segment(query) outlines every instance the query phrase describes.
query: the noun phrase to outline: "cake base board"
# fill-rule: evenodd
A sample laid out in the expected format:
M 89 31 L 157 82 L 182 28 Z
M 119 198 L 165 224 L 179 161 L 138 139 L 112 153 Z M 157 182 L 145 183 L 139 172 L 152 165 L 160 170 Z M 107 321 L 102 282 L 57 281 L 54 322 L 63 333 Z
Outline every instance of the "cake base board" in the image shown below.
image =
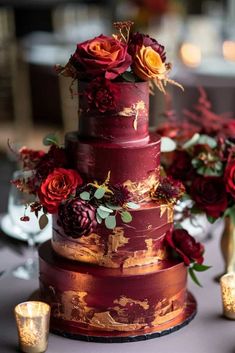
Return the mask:
M 133 342 L 146 340 L 155 338 L 163 336 L 169 334 L 178 330 L 185 326 L 195 317 L 197 309 L 197 304 L 196 300 L 193 295 L 188 291 L 184 310 L 180 315 L 166 323 L 150 329 L 140 330 L 138 332 L 119 332 L 95 331 L 89 330 L 89 335 L 87 330 L 78 329 L 77 327 L 72 324 L 68 326 L 68 322 L 60 320 L 60 322 L 57 320 L 51 319 L 50 332 L 64 337 L 72 339 L 85 341 L 89 342 L 112 343 L 116 343 Z M 33 299 L 40 299 L 38 291 L 33 294 Z

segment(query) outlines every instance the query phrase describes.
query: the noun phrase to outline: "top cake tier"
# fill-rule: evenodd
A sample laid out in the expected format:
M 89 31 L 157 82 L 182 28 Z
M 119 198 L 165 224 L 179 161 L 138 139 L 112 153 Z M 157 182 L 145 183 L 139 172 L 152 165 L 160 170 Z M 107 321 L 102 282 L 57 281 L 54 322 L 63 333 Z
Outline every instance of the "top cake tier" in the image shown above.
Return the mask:
M 148 140 L 148 124 L 149 102 L 149 88 L 147 82 L 132 83 L 122 82 L 112 82 L 108 81 L 105 85 L 94 82 L 89 83 L 79 82 L 79 137 L 93 138 L 111 143 L 133 143 L 137 145 L 145 144 Z

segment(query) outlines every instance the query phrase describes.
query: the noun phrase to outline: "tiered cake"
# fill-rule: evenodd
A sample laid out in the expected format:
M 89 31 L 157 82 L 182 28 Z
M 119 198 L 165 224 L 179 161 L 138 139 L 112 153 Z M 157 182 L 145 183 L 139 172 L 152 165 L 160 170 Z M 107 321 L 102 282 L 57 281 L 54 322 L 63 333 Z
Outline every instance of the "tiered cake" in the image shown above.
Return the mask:
M 52 308 L 51 326 L 53 331 L 66 336 L 91 340 L 121 341 L 146 338 L 163 334 L 179 328 L 190 320 L 195 314 L 196 305 L 192 296 L 188 294 L 186 289 L 187 269 L 183 262 L 169 256 L 164 240 L 167 232 L 173 229 L 173 206 L 167 202 L 153 200 L 150 196 L 150 191 L 160 180 L 160 137 L 148 133 L 149 90 L 147 82 L 130 83 L 124 82 L 113 82 L 113 87 L 119 94 L 115 111 L 104 112 L 87 105 L 86 93 L 87 83 L 79 83 L 80 97 L 80 115 L 78 132 L 67 133 L 65 140 L 66 153 L 69 161 L 69 168 L 77 170 L 87 183 L 97 180 L 105 180 L 109 174 L 111 185 L 123 185 L 133 195 L 133 201 L 140 207 L 130 210 L 132 218 L 131 223 L 124 223 L 119 213 L 115 229 L 108 229 L 102 221 L 90 234 L 79 237 L 66 234 L 62 226 L 59 214 L 53 216 L 53 240 L 40 246 L 40 294 L 42 299 L 50 303 Z

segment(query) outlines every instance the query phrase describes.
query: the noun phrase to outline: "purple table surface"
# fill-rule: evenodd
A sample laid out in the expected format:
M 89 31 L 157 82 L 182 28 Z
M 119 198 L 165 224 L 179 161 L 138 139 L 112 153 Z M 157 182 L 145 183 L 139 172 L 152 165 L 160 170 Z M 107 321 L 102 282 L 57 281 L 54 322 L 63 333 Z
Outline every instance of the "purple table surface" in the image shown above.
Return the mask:
M 130 343 L 91 343 L 73 340 L 50 334 L 49 339 L 48 353 L 82 352 L 83 353 L 122 353 L 124 349 L 129 352 L 168 353 L 235 353 L 235 327 L 234 322 L 221 317 L 222 309 L 220 288 L 219 284 L 214 281 L 215 276 L 222 272 L 223 266 L 222 258 L 219 247 L 219 242 L 220 236 L 216 228 L 213 238 L 205 243 L 206 248 L 205 263 L 213 267 L 209 270 L 198 275 L 204 288 L 198 288 L 189 278 L 188 283 L 189 290 L 193 293 L 197 300 L 198 304 L 198 313 L 192 322 L 178 331 L 166 336 L 145 341 Z M 12 353 L 17 352 L 17 335 L 13 312 L 15 305 L 28 299 L 32 292 L 38 288 L 38 280 L 33 280 L 29 281 L 21 280 L 9 276 L 4 278 L 0 279 L 0 353 Z M 11 268 L 23 261 L 23 258 L 26 254 L 25 247 L 14 242 L 5 236 L 1 236 L 0 241 L 0 268 Z M 23 250 L 21 254 L 19 250 Z

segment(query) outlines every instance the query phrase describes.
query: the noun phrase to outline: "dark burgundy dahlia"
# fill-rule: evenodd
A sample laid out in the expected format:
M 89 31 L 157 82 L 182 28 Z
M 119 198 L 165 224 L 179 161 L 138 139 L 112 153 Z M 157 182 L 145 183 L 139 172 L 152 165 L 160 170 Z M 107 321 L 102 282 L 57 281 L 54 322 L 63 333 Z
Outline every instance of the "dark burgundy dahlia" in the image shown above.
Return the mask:
M 127 202 L 131 200 L 132 195 L 127 188 L 121 184 L 118 184 L 111 186 L 110 189 L 113 193 L 110 198 L 109 202 L 115 205 L 122 206 Z
M 166 55 L 164 46 L 163 46 L 157 41 L 153 38 L 152 39 L 149 35 L 145 35 L 138 32 L 135 33 L 134 32 L 130 38 L 130 40 L 128 46 L 128 51 L 133 58 L 140 47 L 141 48 L 142 46 L 149 47 L 149 46 L 160 55 L 162 62 L 165 62 L 166 60 Z
M 96 216 L 96 209 L 92 205 L 85 201 L 84 201 L 79 198 L 74 198 L 69 200 L 60 206 L 59 211 L 59 217 L 58 224 L 63 227 L 65 234 L 74 238 L 77 238 L 93 233 L 97 225 Z

